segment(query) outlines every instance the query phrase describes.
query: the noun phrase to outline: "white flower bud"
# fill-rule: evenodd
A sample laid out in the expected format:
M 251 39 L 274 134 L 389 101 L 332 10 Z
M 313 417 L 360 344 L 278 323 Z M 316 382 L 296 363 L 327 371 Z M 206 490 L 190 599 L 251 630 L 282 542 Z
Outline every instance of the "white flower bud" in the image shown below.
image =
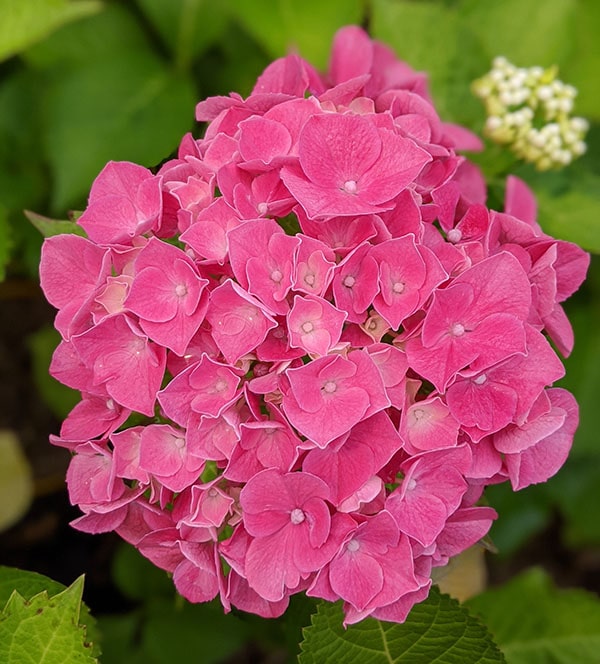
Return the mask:
M 552 87 L 545 85 L 538 87 L 536 92 L 539 99 L 545 101 L 551 99 L 553 95 Z

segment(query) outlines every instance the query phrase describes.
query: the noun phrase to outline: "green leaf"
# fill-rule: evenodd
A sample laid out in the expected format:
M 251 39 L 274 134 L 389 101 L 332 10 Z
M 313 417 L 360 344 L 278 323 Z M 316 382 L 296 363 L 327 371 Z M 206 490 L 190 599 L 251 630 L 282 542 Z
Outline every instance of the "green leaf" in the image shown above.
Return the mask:
M 504 658 L 484 626 L 455 600 L 433 588 L 428 599 L 414 607 L 404 624 L 386 623 L 370 618 L 344 629 L 342 625 L 343 615 L 341 605 L 322 602 L 312 620 L 312 626 L 304 630 L 305 638 L 301 645 L 300 664 L 320 664 L 324 662 L 374 664 L 430 664 L 435 661 L 446 664 L 462 664 L 504 662 Z
M 156 61 L 148 60 L 128 60 L 117 65 L 114 60 L 74 72 L 58 82 L 48 97 L 47 110 L 49 130 L 43 138 L 55 179 L 52 204 L 54 210 L 63 210 L 81 202 L 101 168 L 110 160 L 125 160 L 152 166 L 157 164 L 175 149 L 182 135 L 192 127 L 194 98 L 191 88 L 185 80 L 172 75 Z M 119 76 L 114 75 L 118 67 Z
M 0 615 L 0 661 L 9 664 L 21 664 L 28 662 L 44 664 L 62 664 L 66 662 L 73 664 L 91 664 L 98 661 L 93 653 L 92 645 L 86 641 L 86 629 L 79 621 L 82 604 L 83 577 L 80 577 L 68 588 L 50 598 L 45 590 L 29 599 L 25 599 L 16 589 L 11 595 Z
M 12 431 L 0 429 L 0 458 L 2 462 L 0 466 L 0 531 L 7 529 L 21 519 L 29 508 L 33 499 L 33 484 L 31 468 L 23 452 L 18 438 Z
M 600 292 L 585 283 L 582 295 L 587 294 L 590 300 L 581 298 L 575 303 L 568 303 L 566 310 L 574 329 L 575 343 L 572 354 L 564 360 L 566 374 L 559 384 L 573 393 L 579 403 L 580 413 L 580 424 L 576 433 L 573 454 L 578 455 L 600 454 L 600 448 L 598 444 L 598 432 L 600 428 L 600 417 L 597 396 L 600 392 L 600 336 L 597 331 L 600 327 L 600 310 L 597 304 L 600 300 Z M 592 267 L 600 268 L 600 260 L 595 258 Z
M 485 495 L 490 505 L 498 512 L 499 517 L 492 525 L 490 532 L 490 537 L 500 556 L 505 558 L 513 554 L 534 536 L 547 526 L 551 518 L 553 501 L 549 495 L 550 491 L 549 484 L 535 485 L 530 486 L 518 492 L 514 492 L 508 482 L 486 487 Z
M 7 211 L 18 210 L 21 221 L 20 209 L 27 206 L 34 206 L 45 198 L 48 186 L 39 144 L 40 127 L 36 112 L 40 102 L 39 96 L 40 82 L 36 73 L 17 66 L 10 76 L 3 77 L 0 87 L 0 173 L 0 200 Z M 15 228 L 16 236 L 19 228 Z
M 297 52 L 319 69 L 323 69 L 327 66 L 333 35 L 344 24 L 361 23 L 363 16 L 363 9 L 361 0 L 292 0 L 236 0 L 230 4 L 232 13 L 273 58 L 281 57 L 291 52 Z
M 148 617 L 143 627 L 141 648 L 146 653 L 147 661 L 153 664 L 171 664 L 175 662 L 185 662 L 190 660 L 190 653 L 199 653 L 198 660 L 205 664 L 217 664 L 230 657 L 245 644 L 249 636 L 245 624 L 233 614 L 224 614 L 220 603 L 192 604 L 185 602 L 176 607 L 173 602 L 163 601 L 150 601 L 147 606 Z
M 23 211 L 27 218 L 40 233 L 45 237 L 49 237 L 61 234 L 75 234 L 86 237 L 86 234 L 83 228 L 73 221 L 52 219 L 27 210 Z
M 38 573 L 18 569 L 10 567 L 0 566 L 0 607 L 4 606 L 15 589 L 23 597 L 28 600 L 42 592 L 46 592 L 50 598 L 64 591 L 66 587 L 62 584 Z M 96 657 L 100 652 L 98 645 L 99 638 L 95 619 L 91 615 L 87 606 L 82 604 L 81 609 L 80 622 L 86 626 L 88 640 L 94 643 L 93 653 Z
M 192 60 L 200 55 L 221 38 L 227 26 L 229 19 L 226 2 L 222 0 L 217 3 L 206 0 L 171 0 L 167 3 L 163 0 L 137 0 L 138 5 L 148 17 L 166 45 L 174 55 L 174 59 L 177 69 L 188 70 Z
M 15 568 L 4 566 L 0 566 L 0 607 L 4 606 L 15 589 L 26 599 L 29 599 L 45 590 L 50 597 L 56 595 L 65 590 L 65 586 L 60 583 L 40 574 Z
M 582 590 L 560 590 L 554 587 L 546 574 L 539 569 L 532 569 L 522 574 L 500 588 L 490 590 L 467 602 L 467 606 L 484 620 L 505 654 L 507 664 L 597 664 L 600 650 L 600 602 L 598 598 Z
M 121 543 L 113 560 L 112 575 L 116 585 L 125 596 L 134 600 L 142 600 L 162 596 L 172 598 L 176 595 L 172 580 L 168 577 L 164 570 L 160 569 L 139 553 L 136 548 L 126 543 Z
M 595 0 L 579 0 L 576 4 L 574 22 L 575 20 L 574 33 L 577 38 L 572 40 L 572 52 L 567 62 L 561 68 L 561 78 L 567 82 L 577 87 L 579 92 L 575 105 L 575 110 L 578 115 L 583 115 L 589 118 L 600 119 L 600 106 L 598 102 L 600 95 L 600 51 L 598 44 L 598 34 L 600 34 L 600 4 Z
M 54 71 L 56 76 L 61 71 L 102 61 L 108 52 L 117 51 L 121 57 L 135 57 L 136 53 L 148 51 L 149 47 L 148 40 L 139 23 L 129 11 L 119 5 L 109 4 L 100 14 L 89 17 L 76 23 L 65 26 L 45 40 L 37 44 L 23 53 L 23 59 L 34 68 L 42 70 L 47 78 Z
M 562 62 L 569 54 L 575 40 L 574 23 L 577 0 L 506 0 L 498 1 L 462 0 L 459 5 L 461 14 L 484 45 L 489 59 L 502 54 L 516 65 L 529 67 L 535 65 L 548 66 Z
M 133 611 L 126 614 L 106 614 L 98 616 L 98 625 L 102 638 L 102 664 L 150 664 L 151 662 L 139 648 L 136 640 L 139 633 L 141 621 L 140 611 Z
M 54 30 L 67 23 L 97 12 L 102 8 L 102 4 L 95 0 L 88 0 L 73 2 L 66 0 L 0 0 L 0 61 L 20 52 L 32 44 L 48 35 Z
M 183 134 L 193 127 L 196 94 L 189 76 L 175 72 L 155 53 L 139 25 L 124 8 L 113 5 L 100 15 L 89 19 L 82 31 L 65 29 L 53 35 L 35 57 L 37 64 L 44 69 L 47 86 L 43 100 L 44 116 L 43 147 L 49 161 L 54 182 L 52 193 L 52 210 L 63 213 L 66 208 L 83 206 L 93 179 L 108 160 L 124 160 L 136 162 L 148 167 L 155 166 L 175 150 Z
M 430 79 L 432 95 L 438 112 L 443 120 L 463 123 L 472 126 L 483 122 L 484 114 L 481 105 L 470 92 L 470 83 L 488 67 L 488 59 L 470 28 L 456 10 L 438 2 L 405 0 L 374 0 L 372 7 L 371 30 L 373 36 L 394 48 L 398 56 L 415 69 L 424 71 Z M 432 49 L 432 38 L 436 45 Z
M 544 231 L 550 235 L 579 244 L 585 249 L 600 254 L 600 177 L 589 173 L 581 172 L 578 178 L 567 191 L 558 195 L 554 195 L 540 187 L 536 189 L 539 207 L 539 221 Z
M 250 93 L 254 86 L 258 76 L 268 65 L 272 60 L 255 40 L 235 22 L 230 22 L 227 29 L 217 47 L 205 54 L 202 60 L 203 66 L 197 69 L 197 75 L 202 91 L 202 96 L 206 97 L 211 95 L 226 94 L 234 91 L 245 97 Z
M 569 459 L 557 477 L 552 480 L 556 507 L 560 510 L 563 517 L 563 538 L 568 546 L 575 549 L 588 546 L 597 547 L 600 543 L 600 522 L 597 511 L 596 506 L 600 505 L 600 455 L 597 450 L 595 454 L 573 456 Z

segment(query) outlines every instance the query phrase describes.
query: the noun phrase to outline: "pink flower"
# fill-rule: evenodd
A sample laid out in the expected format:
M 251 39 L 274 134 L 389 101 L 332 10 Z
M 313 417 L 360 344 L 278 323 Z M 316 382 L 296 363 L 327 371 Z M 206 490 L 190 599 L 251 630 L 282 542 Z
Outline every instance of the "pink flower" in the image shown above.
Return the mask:
M 249 585 L 268 601 L 277 601 L 282 599 L 287 589 L 293 589 L 312 572 L 317 570 L 334 555 L 328 540 L 331 534 L 332 522 L 326 501 L 329 497 L 329 489 L 323 481 L 311 474 L 300 472 L 283 474 L 273 469 L 267 469 L 254 476 L 245 486 L 240 495 L 244 524 L 247 531 L 253 538 L 249 544 L 246 556 L 245 572 Z
M 574 434 L 578 424 L 578 406 L 573 396 L 565 390 L 558 388 L 553 388 L 541 394 L 531 411 L 527 422 L 520 426 L 511 426 L 494 436 L 493 441 L 497 450 L 505 455 L 505 460 L 509 477 L 514 490 L 518 490 L 532 484 L 543 482 L 553 476 L 563 464 L 571 447 Z
M 418 589 L 419 585 L 414 573 L 412 551 L 407 538 L 401 535 L 394 519 L 387 511 L 383 510 L 359 525 L 347 535 L 341 549 L 324 570 L 319 575 L 307 594 L 320 596 L 321 577 L 326 575 L 329 586 L 334 596 L 327 599 L 339 597 L 359 611 L 369 610 L 392 603 L 404 595 Z
M 238 389 L 240 381 L 240 376 L 226 365 L 221 364 L 210 359 L 207 355 L 203 354 L 199 362 L 192 365 L 177 375 L 158 395 L 158 399 L 166 415 L 181 426 L 185 427 L 192 412 L 212 417 L 216 417 L 237 399 L 240 393 Z
M 426 399 L 415 403 L 405 408 L 402 418 L 401 430 L 407 440 L 407 449 L 412 453 L 418 454 L 419 452 L 457 446 L 460 425 L 460 422 L 452 416 L 450 410 L 439 396 L 431 396 Z
M 139 317 L 141 327 L 153 340 L 170 349 L 179 355 L 183 355 L 191 339 L 198 330 L 204 319 L 208 305 L 208 293 L 204 290 L 209 281 L 200 277 L 195 265 L 184 252 L 153 237 L 138 255 L 135 261 L 135 275 L 124 305 Z
M 197 119 L 210 121 L 200 140 L 186 133 L 175 158 L 165 162 L 156 175 L 138 165 L 111 161 L 97 177 L 80 222 L 89 237 L 57 236 L 45 241 L 40 268 L 41 287 L 57 310 L 55 325 L 63 337 L 52 358 L 50 373 L 83 397 L 50 441 L 73 454 L 67 473 L 70 499 L 84 512 L 72 525 L 87 532 L 115 531 L 171 576 L 178 592 L 194 603 L 219 597 L 226 613 L 234 606 L 269 618 L 281 615 L 296 592 L 343 603 L 345 626 L 367 618 L 399 622 L 430 592 L 432 570 L 484 537 L 496 515 L 491 508 L 476 506 L 487 485 L 509 481 L 514 490 L 549 479 L 566 460 L 578 421 L 577 405 L 569 392 L 552 386 L 565 371 L 549 340 L 566 356 L 573 346 L 573 332 L 562 304 L 582 283 L 590 257 L 575 245 L 548 237 L 536 222 L 536 199 L 521 179 L 508 178 L 504 213 L 488 209 L 485 181 L 478 167 L 456 151 L 480 149 L 482 143 L 468 129 L 442 122 L 428 93 L 426 79 L 355 25 L 335 35 L 328 73 L 321 75 L 296 54 L 278 60 L 265 69 L 248 98 L 235 93 L 198 103 Z
M 91 241 L 99 243 L 128 243 L 133 238 L 157 227 L 162 210 L 161 179 L 142 167 L 129 162 L 109 162 L 97 177 L 92 186 L 88 206 L 78 222 L 85 230 Z
M 93 385 L 103 385 L 110 396 L 118 403 L 127 408 L 149 415 L 153 415 L 156 396 L 164 374 L 166 355 L 164 347 L 149 342 L 148 338 L 129 316 L 117 315 L 104 319 L 101 323 L 73 339 L 73 343 L 82 360 L 93 373 Z
M 215 342 L 225 357 L 228 363 L 234 364 L 245 354 L 253 350 L 263 342 L 266 337 L 268 330 L 274 328 L 277 324 L 263 304 L 232 281 L 228 280 L 211 292 L 209 309 L 206 316 L 211 325 L 211 333 Z
M 438 450 L 421 454 L 409 459 L 401 466 L 404 476 L 399 488 L 392 492 L 386 502 L 386 507 L 395 518 L 401 531 L 414 538 L 425 547 L 431 545 L 442 531 L 449 516 L 457 510 L 467 489 L 465 478 L 470 466 L 470 453 L 465 445 L 445 450 Z
M 411 141 L 398 135 L 387 129 L 379 128 L 371 119 L 357 115 L 343 115 L 326 114 L 312 116 L 304 126 L 299 138 L 299 167 L 284 166 L 282 170 L 283 181 L 311 218 L 342 215 L 347 216 L 380 212 L 393 207 L 392 201 L 416 176 L 432 157 Z
M 459 370 L 469 367 L 473 370 L 483 370 L 515 353 L 522 353 L 526 349 L 524 323 L 528 315 L 531 301 L 529 282 L 525 273 L 516 259 L 510 254 L 505 252 L 488 258 L 462 273 L 446 288 L 435 292 L 433 301 L 425 318 L 421 335 L 407 340 L 406 349 L 410 365 L 442 391 Z
M 381 377 L 371 359 L 361 351 L 350 354 L 347 360 L 338 355 L 319 358 L 310 363 L 287 372 L 290 388 L 285 392 L 282 404 L 284 412 L 293 426 L 317 446 L 323 448 L 336 438 L 348 432 L 354 424 L 389 405 Z
M 292 308 L 288 315 L 289 342 L 292 347 L 298 347 L 303 349 L 308 353 L 316 355 L 325 355 L 336 345 L 340 338 L 343 324 L 347 316 L 345 312 L 338 309 L 322 298 L 307 295 L 306 297 L 295 296 Z
M 398 329 L 403 320 L 415 312 L 427 299 L 435 288 L 447 278 L 446 273 L 433 253 L 424 246 L 417 246 L 413 236 L 408 235 L 384 242 L 373 247 L 370 254 L 377 262 L 379 269 L 379 291 L 373 299 L 373 307 L 394 329 Z

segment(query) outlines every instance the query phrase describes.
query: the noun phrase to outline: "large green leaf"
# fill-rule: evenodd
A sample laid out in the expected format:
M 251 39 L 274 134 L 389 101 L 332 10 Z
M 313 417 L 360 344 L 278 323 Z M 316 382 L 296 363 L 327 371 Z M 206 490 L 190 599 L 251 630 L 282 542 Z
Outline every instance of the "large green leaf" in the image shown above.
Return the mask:
M 0 608 L 4 606 L 15 589 L 27 600 L 44 591 L 47 591 L 49 596 L 51 597 L 65 590 L 65 586 L 60 583 L 40 574 L 11 567 L 4 566 L 0 566 Z
M 196 98 L 192 81 L 182 72 L 177 73 L 155 53 L 139 25 L 124 8 L 113 5 L 100 15 L 89 19 L 78 26 L 81 30 L 62 29 L 30 54 L 30 62 L 44 71 L 47 87 L 43 98 L 44 120 L 42 143 L 49 161 L 53 178 L 52 209 L 61 214 L 69 206 L 83 207 L 91 182 L 108 160 L 129 160 L 151 167 L 169 155 L 177 146 L 182 135 L 192 128 Z
M 8 211 L 19 210 L 28 205 L 33 206 L 46 196 L 47 184 L 43 171 L 43 162 L 39 144 L 40 127 L 37 121 L 36 109 L 40 106 L 39 92 L 40 82 L 35 73 L 28 71 L 24 68 L 20 67 L 14 69 L 10 76 L 4 77 L 0 86 L 0 173 L 0 202 Z M 20 220 L 26 226 L 21 215 Z
M 205 604 L 190 604 L 186 602 L 178 607 L 171 601 L 152 601 L 147 604 L 147 620 L 144 625 L 141 640 L 141 647 L 146 654 L 146 661 L 156 664 L 169 664 L 188 661 L 190 657 L 190 652 L 196 652 L 198 660 L 205 664 L 216 664 L 231 656 L 244 645 L 249 636 L 243 622 L 232 614 L 225 615 L 219 601 Z
M 565 359 L 566 375 L 561 381 L 559 385 L 571 391 L 578 400 L 580 411 L 580 424 L 575 436 L 574 454 L 580 455 L 598 454 L 600 460 L 600 446 L 598 442 L 598 432 L 600 428 L 600 414 L 598 410 L 597 396 L 600 392 L 600 336 L 597 332 L 600 328 L 600 289 L 594 288 L 591 277 L 576 302 L 569 303 L 566 309 L 574 329 L 575 343 L 572 355 Z M 600 258 L 594 257 L 590 277 L 600 269 Z
M 172 581 L 165 572 L 139 553 L 135 547 L 123 542 L 118 549 L 112 563 L 112 575 L 115 583 L 123 595 L 133 600 L 141 601 L 159 597 L 173 598 L 176 592 Z
M 415 605 L 404 624 L 386 623 L 369 618 L 346 629 L 342 626 L 343 614 L 340 604 L 321 603 L 312 619 L 312 625 L 305 630 L 305 638 L 301 645 L 300 664 L 323 664 L 330 661 L 339 664 L 404 664 L 430 664 L 436 662 L 447 664 L 488 664 L 506 661 L 484 626 L 449 596 L 440 594 L 434 587 L 426 601 Z
M 565 466 L 552 482 L 554 501 L 563 518 L 563 526 L 562 535 L 566 544 L 574 549 L 589 547 L 598 547 L 600 543 L 600 519 L 598 519 L 598 509 L 600 505 L 600 455 L 597 450 L 595 454 L 572 456 L 567 462 Z
M 48 38 L 24 52 L 22 57 L 32 68 L 42 70 L 47 78 L 74 67 L 103 61 L 108 53 L 115 51 L 123 58 L 135 57 L 136 53 L 146 53 L 149 49 L 148 39 L 139 22 L 130 11 L 114 3 L 108 5 L 101 13 L 82 20 L 75 24 L 66 25 Z
M 600 650 L 600 602 L 598 598 L 582 590 L 561 590 L 554 587 L 546 574 L 538 569 L 532 569 L 499 588 L 493 589 L 467 602 L 467 606 L 484 620 L 505 654 L 507 664 L 598 664 Z
M 561 76 L 565 80 L 578 88 L 579 94 L 576 100 L 576 112 L 589 118 L 600 119 L 600 77 L 598 73 L 600 69 L 600 42 L 598 38 L 600 31 L 600 4 L 595 0 L 579 0 L 576 4 L 574 33 L 577 38 L 573 39 L 572 52 L 565 65 L 561 67 Z
M 67 0 L 0 0 L 0 61 L 17 53 L 49 34 L 54 30 L 65 24 L 85 16 L 98 12 L 103 5 L 97 0 L 80 0 L 74 3 Z
M 544 231 L 550 235 L 577 243 L 585 249 L 600 254 L 600 176 L 590 174 L 582 172 L 566 191 L 556 195 L 540 188 L 536 189 L 539 207 L 539 221 Z
M 48 129 L 43 138 L 55 179 L 52 201 L 53 209 L 58 211 L 81 202 L 96 175 L 108 160 L 128 160 L 150 166 L 156 165 L 176 148 L 182 135 L 192 127 L 195 98 L 192 88 L 188 81 L 171 73 L 157 60 L 149 58 L 135 60 L 131 59 L 118 63 L 113 60 L 73 71 L 57 81 L 47 98 Z
M 296 52 L 322 70 L 327 64 L 333 35 L 343 24 L 361 23 L 363 16 L 361 0 L 329 0 L 325 3 L 321 0 L 235 0 L 231 4 L 232 14 L 238 18 L 244 26 L 261 44 L 270 55 L 275 58 L 283 56 L 290 52 Z
M 17 590 L 13 591 L 0 614 L 0 661 L 6 664 L 23 664 L 27 662 L 43 664 L 92 664 L 97 662 L 92 644 L 87 641 L 85 625 L 80 624 L 80 614 L 82 606 L 83 577 L 80 577 L 68 588 L 51 597 L 45 590 L 28 599 L 22 596 Z
M 227 8 L 227 3 L 223 0 L 216 2 L 209 0 L 170 0 L 166 2 L 162 0 L 137 0 L 138 4 L 150 20 L 173 55 L 177 68 L 184 70 L 188 69 L 192 60 L 201 54 L 209 47 L 222 37 L 229 20 Z
M 428 74 L 437 110 L 443 120 L 464 123 L 473 126 L 482 121 L 484 115 L 480 104 L 470 92 L 470 82 L 482 74 L 488 64 L 488 60 L 473 32 L 456 10 L 438 2 L 426 1 L 415 2 L 411 0 L 374 0 L 372 7 L 371 30 L 374 37 L 393 47 L 400 58 L 404 60 L 411 66 Z
M 516 65 L 528 67 L 534 65 L 548 66 L 562 62 L 568 57 L 575 39 L 574 23 L 577 0 L 495 0 L 461 0 L 459 4 L 460 13 L 469 24 L 484 46 L 490 58 L 499 55 L 504 55 Z M 432 25 L 432 38 L 435 31 Z
M 563 467 L 558 474 L 542 484 L 531 485 L 517 492 L 513 491 L 509 481 L 486 487 L 485 496 L 490 505 L 498 512 L 499 517 L 492 525 L 490 532 L 491 541 L 500 558 L 507 558 L 511 556 L 530 540 L 544 530 L 550 522 L 556 507 L 562 501 L 561 488 L 564 483 L 563 475 L 569 475 L 570 471 L 569 467 Z
M 255 85 L 257 77 L 268 65 L 272 60 L 258 42 L 235 22 L 231 22 L 219 43 L 218 48 L 212 49 L 202 57 L 202 67 L 198 67 L 196 72 L 201 88 L 203 97 L 222 94 L 227 94 L 234 91 L 245 97 L 250 94 Z

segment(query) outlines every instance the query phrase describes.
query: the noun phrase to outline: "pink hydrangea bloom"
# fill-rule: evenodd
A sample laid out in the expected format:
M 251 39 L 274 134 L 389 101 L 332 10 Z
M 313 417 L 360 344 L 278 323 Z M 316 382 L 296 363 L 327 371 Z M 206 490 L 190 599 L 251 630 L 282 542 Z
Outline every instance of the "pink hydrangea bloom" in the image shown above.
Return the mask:
M 329 71 L 322 75 L 296 54 L 269 65 L 246 100 L 235 93 L 198 103 L 197 119 L 209 123 L 202 139 L 184 136 L 177 155 L 155 173 L 134 163 L 110 162 L 97 177 L 80 223 L 88 238 L 66 235 L 45 240 L 40 268 L 41 285 L 49 302 L 57 308 L 56 327 L 63 337 L 51 360 L 51 374 L 83 395 L 52 440 L 72 453 L 67 478 L 70 498 L 84 513 L 73 525 L 87 532 L 115 531 L 171 575 L 178 592 L 194 603 L 219 597 L 226 612 L 233 607 L 267 617 L 281 616 L 295 592 L 343 603 L 346 625 L 371 617 L 399 622 L 429 593 L 432 567 L 443 565 L 485 535 L 497 513 L 477 503 L 486 485 L 507 481 L 517 490 L 555 475 L 567 457 L 578 421 L 577 404 L 567 391 L 552 386 L 565 370 L 549 339 L 564 356 L 573 348 L 572 329 L 561 305 L 583 282 L 590 257 L 574 244 L 548 237 L 537 223 L 535 196 L 519 178 L 508 177 L 504 211 L 489 210 L 484 179 L 476 166 L 458 152 L 482 147 L 469 130 L 441 121 L 427 92 L 427 79 L 357 27 L 349 26 L 335 34 Z

